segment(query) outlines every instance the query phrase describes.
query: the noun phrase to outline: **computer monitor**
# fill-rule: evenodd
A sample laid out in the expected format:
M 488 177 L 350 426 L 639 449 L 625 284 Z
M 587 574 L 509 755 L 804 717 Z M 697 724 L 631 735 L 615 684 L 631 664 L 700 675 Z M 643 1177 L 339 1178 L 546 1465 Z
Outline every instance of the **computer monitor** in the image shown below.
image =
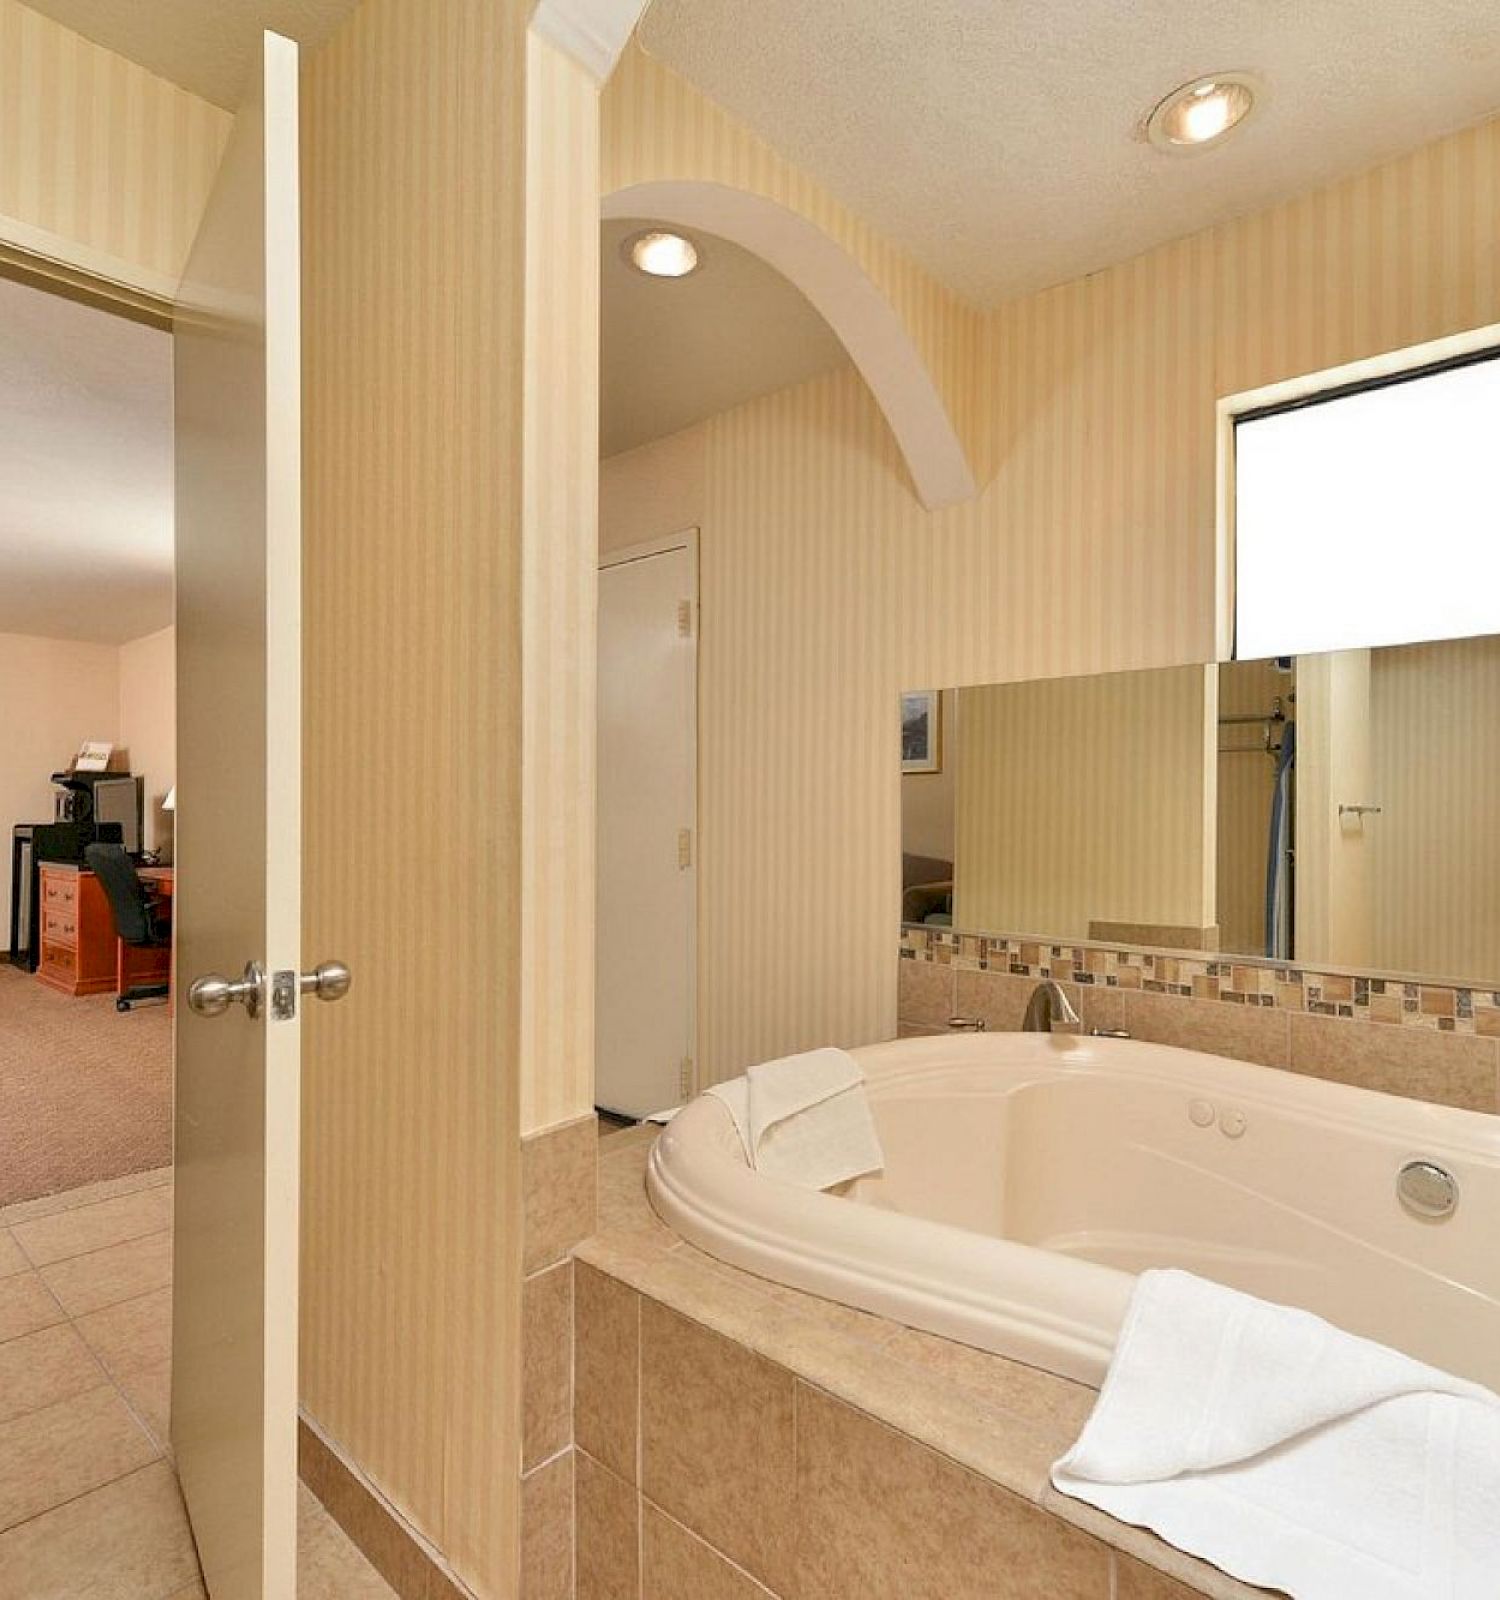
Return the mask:
M 122 842 L 126 851 L 132 855 L 139 854 L 143 846 L 143 779 L 135 776 L 99 778 L 93 783 L 94 824 L 118 823 L 122 830 Z

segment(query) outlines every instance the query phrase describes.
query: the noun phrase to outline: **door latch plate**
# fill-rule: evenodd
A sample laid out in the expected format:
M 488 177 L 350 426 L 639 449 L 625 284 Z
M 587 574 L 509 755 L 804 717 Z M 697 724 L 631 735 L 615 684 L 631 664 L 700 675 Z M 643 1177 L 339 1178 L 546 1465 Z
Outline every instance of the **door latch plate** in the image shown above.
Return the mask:
M 277 971 L 272 975 L 271 988 L 271 1019 L 277 1022 L 295 1018 L 299 988 L 297 971 Z

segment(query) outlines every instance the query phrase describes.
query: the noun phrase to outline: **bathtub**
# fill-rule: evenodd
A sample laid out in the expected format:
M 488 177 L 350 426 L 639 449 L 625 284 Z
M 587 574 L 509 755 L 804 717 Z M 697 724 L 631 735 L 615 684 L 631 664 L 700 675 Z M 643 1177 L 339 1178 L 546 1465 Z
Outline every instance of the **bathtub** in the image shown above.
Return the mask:
M 829 1193 L 808 1192 L 751 1170 L 725 1106 L 703 1095 L 679 1112 L 654 1146 L 646 1177 L 652 1205 L 669 1226 L 703 1251 L 757 1275 L 1096 1386 L 1102 1381 L 1138 1270 L 1175 1265 L 1271 1300 L 1298 1305 L 1437 1366 L 1500 1389 L 1500 1118 L 1413 1101 L 1217 1057 L 1138 1041 L 1031 1034 L 981 1034 L 912 1039 L 857 1050 L 886 1158 L 885 1170 Z M 1429 1162 L 1457 1180 L 1457 1205 L 1441 1220 L 1412 1209 L 1431 1192 L 1398 1193 L 1398 1174 L 1411 1162 Z

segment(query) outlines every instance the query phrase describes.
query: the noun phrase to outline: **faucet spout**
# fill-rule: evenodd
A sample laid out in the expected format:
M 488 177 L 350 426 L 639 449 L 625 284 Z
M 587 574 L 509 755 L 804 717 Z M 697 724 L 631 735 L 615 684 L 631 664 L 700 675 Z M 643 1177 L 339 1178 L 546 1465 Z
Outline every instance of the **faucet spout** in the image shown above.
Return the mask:
M 1022 1023 L 1022 1032 L 1052 1032 L 1059 1026 L 1068 1027 L 1080 1026 L 1081 1019 L 1062 988 L 1055 980 L 1048 978 L 1038 984 L 1029 999 Z

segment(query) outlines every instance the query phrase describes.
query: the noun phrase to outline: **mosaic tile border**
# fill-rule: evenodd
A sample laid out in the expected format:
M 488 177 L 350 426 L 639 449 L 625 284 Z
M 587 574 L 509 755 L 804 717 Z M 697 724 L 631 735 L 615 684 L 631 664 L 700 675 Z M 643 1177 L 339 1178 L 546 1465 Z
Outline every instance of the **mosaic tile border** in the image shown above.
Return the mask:
M 900 957 L 970 970 L 991 970 L 1022 977 L 1140 991 L 1303 1012 L 1358 1021 L 1500 1038 L 1500 991 L 1279 966 L 1249 959 L 1190 953 L 1151 952 L 1083 941 L 1049 942 L 1030 937 L 974 934 L 952 929 L 904 926 L 901 931 Z

